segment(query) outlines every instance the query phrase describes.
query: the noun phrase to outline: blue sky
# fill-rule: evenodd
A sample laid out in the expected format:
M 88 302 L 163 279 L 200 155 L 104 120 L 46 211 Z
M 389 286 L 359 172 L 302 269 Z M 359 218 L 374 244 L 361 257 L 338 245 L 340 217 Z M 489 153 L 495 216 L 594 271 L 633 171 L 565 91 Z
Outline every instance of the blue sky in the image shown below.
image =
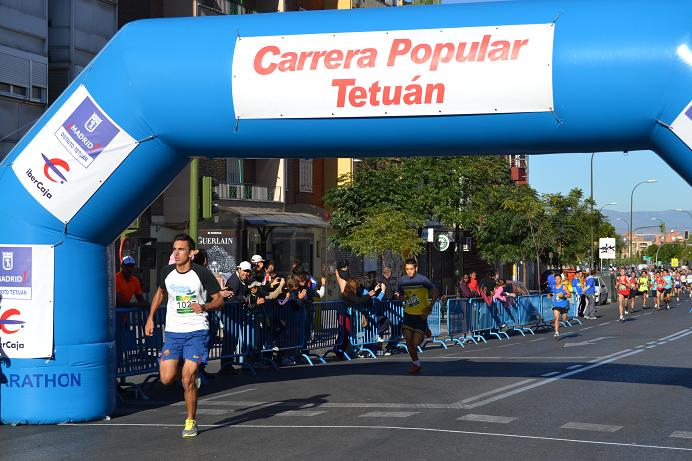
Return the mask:
M 654 153 L 650 151 L 633 151 L 625 155 L 621 152 L 597 153 L 594 159 L 594 197 L 599 207 L 610 202 L 618 202 L 611 208 L 622 211 L 629 211 L 631 190 L 638 182 L 650 179 L 657 179 L 657 183 L 640 185 L 634 194 L 634 209 L 641 211 L 659 211 L 679 208 L 692 211 L 692 188 L 685 181 Z M 529 160 L 529 183 L 541 193 L 566 193 L 574 187 L 580 187 L 588 197 L 590 186 L 590 152 L 585 154 L 563 154 L 531 156 Z M 571 173 L 567 176 L 554 174 L 554 170 L 557 165 L 567 167 Z M 457 3 L 467 3 L 474 0 L 443 0 L 442 4 Z
M 656 154 L 650 151 L 632 151 L 626 154 L 620 152 L 596 153 L 594 159 L 594 197 L 599 207 L 611 202 L 618 203 L 612 209 L 629 212 L 631 191 L 638 182 L 656 178 L 656 183 L 639 185 L 634 194 L 634 209 L 640 211 L 659 211 L 680 208 L 692 211 L 692 188 Z M 529 183 L 541 193 L 568 192 L 571 188 L 580 187 L 588 197 L 590 189 L 590 153 L 583 154 L 557 154 L 529 156 Z M 569 174 L 557 176 L 553 173 L 557 164 L 568 168 Z

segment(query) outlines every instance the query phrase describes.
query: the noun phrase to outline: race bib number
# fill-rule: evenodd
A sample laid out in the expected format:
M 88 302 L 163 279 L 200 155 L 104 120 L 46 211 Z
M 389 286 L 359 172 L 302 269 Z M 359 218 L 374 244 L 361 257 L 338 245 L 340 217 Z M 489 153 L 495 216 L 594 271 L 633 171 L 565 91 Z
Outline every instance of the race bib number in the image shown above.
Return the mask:
M 191 303 L 197 303 L 197 298 L 196 294 L 188 294 L 184 295 L 176 295 L 175 299 L 176 305 L 176 312 L 179 314 L 190 314 L 195 312 L 191 307 Z

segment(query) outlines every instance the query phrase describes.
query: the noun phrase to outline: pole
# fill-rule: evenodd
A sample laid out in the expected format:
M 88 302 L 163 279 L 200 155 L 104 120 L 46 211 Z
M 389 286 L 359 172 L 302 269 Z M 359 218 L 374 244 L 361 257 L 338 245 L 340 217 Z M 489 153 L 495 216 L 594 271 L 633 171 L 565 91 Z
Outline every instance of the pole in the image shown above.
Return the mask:
M 630 228 L 629 243 L 629 254 L 631 260 L 632 258 L 632 253 L 633 227 L 633 196 L 634 192 L 639 185 L 647 183 L 653 183 L 657 181 L 654 179 L 648 179 L 650 180 L 643 181 L 636 184 L 633 188 L 631 193 L 630 210 L 630 220 L 629 224 Z
M 629 249 L 628 256 L 629 254 L 629 259 L 632 260 L 632 253 L 633 231 L 633 225 L 632 221 L 633 217 L 633 197 L 634 191 L 639 184 L 636 184 L 632 190 L 631 195 L 630 209 L 629 230 Z
M 589 270 L 592 275 L 593 271 L 594 235 L 594 228 L 593 203 L 593 162 L 595 154 L 596 153 L 592 153 L 590 163 L 590 247 Z
M 189 234 L 197 244 L 198 239 L 198 215 L 199 193 L 199 184 L 198 180 L 199 172 L 199 159 L 192 159 L 190 163 L 190 195 L 189 218 Z

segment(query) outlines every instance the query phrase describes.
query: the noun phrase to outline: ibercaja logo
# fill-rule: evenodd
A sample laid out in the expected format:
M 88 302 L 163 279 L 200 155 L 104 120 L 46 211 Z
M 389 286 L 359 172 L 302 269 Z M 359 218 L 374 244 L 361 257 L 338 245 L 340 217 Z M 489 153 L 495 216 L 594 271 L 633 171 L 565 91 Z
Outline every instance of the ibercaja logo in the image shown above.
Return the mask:
M 76 160 L 86 168 L 97 158 L 120 131 L 107 117 L 102 111 L 98 109 L 92 99 L 87 96 L 64 122 L 55 134 L 60 143 L 65 147 Z
M 0 314 L 0 332 L 6 335 L 17 333 L 20 329 L 24 328 L 25 322 L 18 317 L 22 314 L 19 310 L 14 308 L 11 308 Z

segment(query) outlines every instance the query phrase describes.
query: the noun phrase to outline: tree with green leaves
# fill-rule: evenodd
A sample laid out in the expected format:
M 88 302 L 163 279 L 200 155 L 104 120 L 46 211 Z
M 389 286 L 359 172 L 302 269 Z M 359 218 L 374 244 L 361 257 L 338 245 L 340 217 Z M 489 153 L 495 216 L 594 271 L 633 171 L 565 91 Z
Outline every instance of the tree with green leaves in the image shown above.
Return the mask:
M 326 207 L 332 211 L 330 223 L 336 232 L 332 239 L 338 246 L 362 255 L 377 255 L 383 249 L 367 238 L 369 244 L 357 243 L 353 236 L 356 231 L 362 235 L 377 235 L 384 218 L 373 218 L 385 211 L 391 224 L 389 231 L 398 235 L 396 248 L 389 249 L 400 255 L 403 248 L 415 255 L 421 250 L 402 237 L 410 234 L 403 231 L 414 230 L 418 236 L 427 222 L 439 222 L 449 227 L 472 228 L 484 209 L 482 205 L 486 195 L 493 186 L 511 184 L 506 162 L 499 157 L 416 157 L 401 159 L 371 159 L 362 161 L 354 173 L 339 178 L 339 185 L 326 194 L 324 200 Z M 392 218 L 405 215 L 406 219 Z

